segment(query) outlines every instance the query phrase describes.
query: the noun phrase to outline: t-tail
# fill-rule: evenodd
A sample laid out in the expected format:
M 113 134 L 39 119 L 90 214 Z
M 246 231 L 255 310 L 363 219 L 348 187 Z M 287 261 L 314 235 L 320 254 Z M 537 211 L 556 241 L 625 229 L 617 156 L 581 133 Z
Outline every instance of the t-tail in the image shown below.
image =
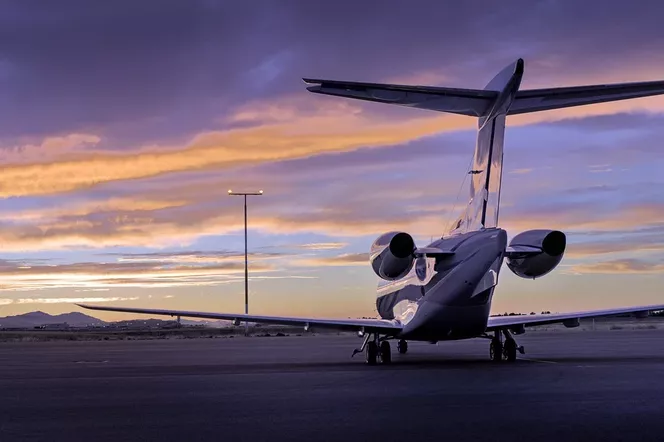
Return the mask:
M 480 111 L 481 115 L 478 119 L 478 132 L 472 168 L 469 172 L 472 176 L 470 187 L 470 201 L 463 214 L 454 225 L 452 232 L 457 233 L 462 233 L 488 227 L 496 227 L 498 223 L 500 196 L 502 177 L 503 151 L 506 116 L 515 99 L 523 75 L 524 61 L 520 59 L 504 69 L 489 82 L 484 90 L 496 93 L 491 105 Z
M 525 90 L 519 90 L 524 71 L 524 60 L 518 59 L 495 76 L 483 90 L 367 83 L 313 79 L 305 78 L 309 91 L 316 93 L 464 115 L 478 118 L 478 133 L 472 168 L 468 172 L 472 177 L 469 202 L 463 214 L 452 227 L 450 234 L 462 233 L 498 225 L 503 162 L 503 148 L 506 118 L 510 115 L 659 95 L 664 93 L 664 81 L 646 82 Z

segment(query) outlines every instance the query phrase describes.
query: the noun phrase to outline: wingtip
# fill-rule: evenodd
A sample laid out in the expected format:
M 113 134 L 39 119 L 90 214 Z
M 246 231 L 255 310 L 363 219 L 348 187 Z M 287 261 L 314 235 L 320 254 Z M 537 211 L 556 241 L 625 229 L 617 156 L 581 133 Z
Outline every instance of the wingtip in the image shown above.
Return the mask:
M 319 80 L 310 78 L 302 78 L 303 82 L 306 84 L 321 84 L 323 80 Z

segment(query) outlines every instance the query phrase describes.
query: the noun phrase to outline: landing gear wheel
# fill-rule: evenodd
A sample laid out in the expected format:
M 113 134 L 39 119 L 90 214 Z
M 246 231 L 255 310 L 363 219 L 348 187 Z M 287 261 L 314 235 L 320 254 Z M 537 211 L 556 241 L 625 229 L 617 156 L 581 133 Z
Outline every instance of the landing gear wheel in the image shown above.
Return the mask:
M 376 365 L 378 354 L 378 347 L 375 341 L 369 341 L 366 346 L 365 355 L 366 353 L 366 363 L 369 365 Z
M 390 343 L 387 341 L 382 341 L 380 344 L 380 358 L 382 363 L 385 364 L 390 364 L 391 362 L 391 352 Z
M 406 354 L 408 350 L 408 344 L 406 340 L 400 339 L 397 344 L 397 349 L 400 354 Z
M 499 338 L 492 338 L 490 346 L 490 359 L 494 362 L 501 362 L 503 354 L 503 345 Z
M 516 342 L 512 339 L 506 339 L 503 350 L 503 357 L 506 361 L 511 362 L 517 361 L 516 360 L 517 346 Z

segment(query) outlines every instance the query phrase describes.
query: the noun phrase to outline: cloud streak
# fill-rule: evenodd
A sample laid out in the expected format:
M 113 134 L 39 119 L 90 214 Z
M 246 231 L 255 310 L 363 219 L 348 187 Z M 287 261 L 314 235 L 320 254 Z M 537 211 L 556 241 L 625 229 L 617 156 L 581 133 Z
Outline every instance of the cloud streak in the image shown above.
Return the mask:
M 336 256 L 307 258 L 299 260 L 296 264 L 300 265 L 316 267 L 337 266 L 369 266 L 369 253 L 350 253 Z
M 569 244 L 565 256 L 572 258 L 585 258 L 590 256 L 620 253 L 647 253 L 660 252 L 664 251 L 664 241 L 660 235 L 643 235 L 637 230 L 630 233 L 623 233 L 619 240 L 612 239 L 608 239 L 601 241 L 591 241 Z
M 16 299 L 6 298 L 0 298 L 0 305 L 23 304 L 61 304 L 84 303 L 102 303 L 107 302 L 130 301 L 134 301 L 139 299 L 139 297 L 64 297 L 62 298 L 20 298 Z
M 0 291 L 27 291 L 64 288 L 87 289 L 120 288 L 142 288 L 200 286 L 205 286 L 240 282 L 244 280 L 244 264 L 239 262 L 218 263 L 203 266 L 179 265 L 166 266 L 160 263 L 144 263 L 129 262 L 107 263 L 76 263 L 56 265 L 24 265 L 6 264 L 0 267 Z M 252 277 L 261 277 L 266 272 L 275 272 L 275 267 L 255 262 L 252 266 Z
M 230 251 L 185 251 L 183 252 L 161 252 L 125 254 L 111 253 L 106 253 L 105 256 L 117 256 L 118 262 L 127 262 L 148 263 L 152 262 L 165 264 L 174 263 L 190 265 L 191 264 L 211 264 L 218 263 L 239 262 L 244 256 L 244 252 Z M 287 254 L 278 252 L 267 253 L 261 252 L 250 252 L 247 257 L 252 261 L 262 261 L 270 259 L 281 259 L 287 257 Z
M 294 246 L 297 248 L 314 251 L 329 250 L 334 250 L 341 249 L 347 246 L 347 243 L 341 242 L 327 242 L 323 243 L 313 243 L 301 244 Z
M 76 145 L 62 144 L 73 148 L 52 159 L 29 160 L 21 158 L 19 163 L 6 165 L 0 178 L 0 197 L 8 197 L 55 194 L 96 187 L 104 183 L 158 176 L 163 174 L 179 172 L 229 169 L 237 166 L 301 158 L 328 152 L 345 152 L 367 147 L 391 146 L 446 132 L 473 128 L 473 119 L 458 116 L 413 112 L 411 116 L 395 119 L 367 109 L 366 105 L 351 103 L 341 99 L 334 101 L 329 97 L 306 96 L 296 99 L 287 97 L 273 103 L 252 103 L 239 109 L 228 121 L 252 125 L 246 128 L 210 131 L 197 134 L 184 145 L 164 145 L 140 147 L 120 153 L 110 153 L 88 150 L 81 153 Z M 542 122 L 647 109 L 660 112 L 664 109 L 664 98 L 647 99 L 604 104 L 517 116 L 510 120 L 510 126 L 533 124 Z
M 660 263 L 655 263 L 634 259 L 622 259 L 603 262 L 574 265 L 569 269 L 568 273 L 587 274 L 654 274 L 664 272 L 664 264 Z

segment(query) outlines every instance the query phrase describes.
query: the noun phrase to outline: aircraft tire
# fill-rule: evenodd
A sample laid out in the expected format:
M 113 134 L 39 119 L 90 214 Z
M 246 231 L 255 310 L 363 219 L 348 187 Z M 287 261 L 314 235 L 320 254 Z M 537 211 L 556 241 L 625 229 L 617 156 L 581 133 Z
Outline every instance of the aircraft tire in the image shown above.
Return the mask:
M 378 354 L 378 348 L 377 344 L 373 341 L 369 341 L 367 344 L 365 352 L 366 356 L 366 363 L 369 365 L 376 365 Z
M 490 359 L 494 362 L 501 362 L 503 357 L 503 346 L 501 342 L 497 339 L 493 339 L 491 340 L 490 349 Z
M 391 350 L 389 341 L 385 340 L 380 343 L 380 355 L 381 363 L 384 364 L 390 364 L 391 362 Z
M 503 356 L 505 360 L 509 362 L 513 362 L 516 361 L 517 350 L 517 346 L 515 341 L 511 339 L 506 340 L 506 341 L 504 345 L 503 352 Z
M 397 344 L 397 349 L 400 354 L 406 354 L 408 350 L 408 344 L 406 340 L 400 339 Z

